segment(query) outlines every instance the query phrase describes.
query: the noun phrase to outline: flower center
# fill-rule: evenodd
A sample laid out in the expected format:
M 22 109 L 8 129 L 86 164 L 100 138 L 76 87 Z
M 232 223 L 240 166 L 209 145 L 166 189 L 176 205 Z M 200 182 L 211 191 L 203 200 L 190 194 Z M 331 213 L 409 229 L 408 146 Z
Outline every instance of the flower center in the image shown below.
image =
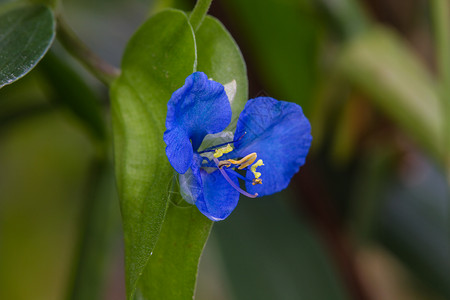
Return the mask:
M 262 184 L 262 180 L 260 179 L 261 173 L 256 171 L 257 167 L 264 165 L 262 159 L 260 159 L 255 163 L 254 163 L 257 157 L 256 153 L 249 154 L 242 158 L 238 160 L 234 159 L 230 159 L 219 161 L 218 157 L 219 158 L 225 154 L 233 151 L 233 149 L 229 143 L 224 147 L 218 148 L 214 150 L 213 158 L 212 159 L 221 173 L 230 185 L 242 194 L 248 197 L 254 198 L 258 196 L 257 192 L 256 194 L 251 194 L 243 190 L 232 181 L 226 172 L 231 172 L 237 176 L 237 177 L 250 182 L 254 185 L 258 184 Z M 236 172 L 232 168 L 237 168 L 238 170 L 242 170 L 249 167 L 251 166 L 249 170 L 252 172 L 255 178 L 251 180 L 243 176 Z

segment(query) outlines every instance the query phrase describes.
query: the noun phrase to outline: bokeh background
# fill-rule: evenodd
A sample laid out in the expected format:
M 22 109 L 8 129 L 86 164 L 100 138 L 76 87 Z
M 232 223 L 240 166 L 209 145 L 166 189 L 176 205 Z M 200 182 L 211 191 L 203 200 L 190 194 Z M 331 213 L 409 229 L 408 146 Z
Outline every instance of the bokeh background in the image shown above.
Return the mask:
M 450 133 L 446 128 L 445 106 L 450 104 L 450 95 L 442 63 L 439 37 L 436 33 L 437 0 L 389 1 L 385 0 L 214 0 L 209 13 L 221 20 L 237 41 L 247 64 L 251 98 L 266 95 L 300 104 L 312 123 L 313 145 L 305 165 L 293 179 L 288 189 L 276 195 L 259 199 L 242 199 L 230 218 L 214 225 L 200 265 L 196 299 L 312 299 L 433 300 L 450 299 L 450 272 L 449 173 L 446 164 Z M 71 110 L 68 101 L 81 97 L 98 103 L 109 125 L 108 90 L 65 53 L 56 41 L 50 54 L 26 77 L 0 91 L 0 299 L 72 299 L 79 285 L 89 283 L 92 293 L 79 299 L 124 299 L 123 247 L 119 208 L 111 168 L 103 166 L 95 136 Z M 135 30 L 153 13 L 169 6 L 191 11 L 195 1 L 185 0 L 96 0 L 63 0 L 59 8 L 68 23 L 85 43 L 108 62 L 118 67 L 126 43 Z M 84 254 L 93 262 L 84 274 L 91 274 L 82 282 L 74 275 L 79 269 L 78 262 Z M 96 228 L 94 249 L 89 248 L 83 239 L 86 228 Z M 89 212 L 101 210 L 101 217 L 92 218 Z

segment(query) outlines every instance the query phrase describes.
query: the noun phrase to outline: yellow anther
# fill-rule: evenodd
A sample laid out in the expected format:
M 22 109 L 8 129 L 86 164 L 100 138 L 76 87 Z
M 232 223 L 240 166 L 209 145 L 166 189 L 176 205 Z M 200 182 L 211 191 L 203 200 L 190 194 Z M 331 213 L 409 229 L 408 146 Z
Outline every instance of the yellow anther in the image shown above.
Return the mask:
M 242 169 L 250 165 L 256 160 L 257 156 L 257 154 L 256 153 L 252 153 L 239 160 L 230 159 L 222 161 L 220 161 L 219 166 L 220 167 L 224 166 L 229 167 L 233 164 L 235 165 L 239 165 L 238 169 Z
M 227 160 L 231 163 L 236 165 L 240 165 L 238 169 L 242 169 L 251 164 L 256 160 L 257 155 L 256 153 L 252 153 L 239 160 L 232 160 L 234 159 Z
M 227 146 L 217 149 L 216 149 L 214 154 L 212 155 L 216 158 L 220 158 L 218 157 L 224 156 L 222 155 L 230 152 L 234 150 L 233 149 L 230 145 L 231 144 L 227 144 Z
M 256 168 L 260 166 L 264 165 L 262 159 L 259 159 L 256 163 L 251 166 L 251 171 L 254 175 L 256 180 L 257 179 L 261 176 L 261 173 L 260 172 L 256 172 Z
M 256 178 L 252 180 L 252 185 L 261 184 L 262 184 L 262 180 L 258 178 L 257 180 Z
M 250 165 L 256 160 L 257 156 L 257 154 L 256 153 L 252 153 L 246 156 L 242 159 L 238 162 L 240 162 L 240 167 L 239 165 L 238 169 L 242 169 Z

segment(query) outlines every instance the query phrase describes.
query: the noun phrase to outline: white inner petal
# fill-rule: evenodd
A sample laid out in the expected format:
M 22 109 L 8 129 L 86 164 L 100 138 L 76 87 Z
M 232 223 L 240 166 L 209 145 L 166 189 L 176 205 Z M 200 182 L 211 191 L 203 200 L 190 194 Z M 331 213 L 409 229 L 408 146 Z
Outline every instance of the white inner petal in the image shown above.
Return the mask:
M 198 150 L 198 151 L 202 151 L 207 148 L 215 146 L 221 144 L 232 142 L 234 138 L 234 133 L 230 131 L 222 131 L 222 132 L 214 134 L 210 134 L 206 135 L 201 145 Z
M 233 79 L 232 81 L 224 85 L 224 88 L 229 100 L 229 101 L 231 105 L 235 97 L 237 88 L 236 80 Z

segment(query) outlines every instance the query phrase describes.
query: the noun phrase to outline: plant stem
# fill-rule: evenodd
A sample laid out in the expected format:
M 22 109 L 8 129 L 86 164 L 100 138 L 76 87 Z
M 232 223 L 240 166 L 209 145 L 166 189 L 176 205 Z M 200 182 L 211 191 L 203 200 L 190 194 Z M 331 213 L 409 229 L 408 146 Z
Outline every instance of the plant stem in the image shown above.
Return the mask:
M 197 31 L 200 26 L 201 25 L 206 14 L 211 4 L 212 0 L 198 0 L 194 8 L 189 17 L 189 20 L 195 32 L 196 31 Z
M 431 4 L 432 17 L 434 25 L 435 42 L 436 60 L 438 68 L 440 84 L 440 94 L 442 101 L 444 117 L 444 131 L 443 129 L 444 139 L 445 159 L 446 163 L 448 180 L 450 185 L 450 5 L 448 0 L 435 0 L 430 2 Z
M 119 77 L 120 70 L 111 65 L 103 60 L 90 50 L 76 35 L 59 14 L 57 17 L 57 38 L 67 51 L 78 60 L 97 78 L 106 85 L 109 86 L 115 78 Z

